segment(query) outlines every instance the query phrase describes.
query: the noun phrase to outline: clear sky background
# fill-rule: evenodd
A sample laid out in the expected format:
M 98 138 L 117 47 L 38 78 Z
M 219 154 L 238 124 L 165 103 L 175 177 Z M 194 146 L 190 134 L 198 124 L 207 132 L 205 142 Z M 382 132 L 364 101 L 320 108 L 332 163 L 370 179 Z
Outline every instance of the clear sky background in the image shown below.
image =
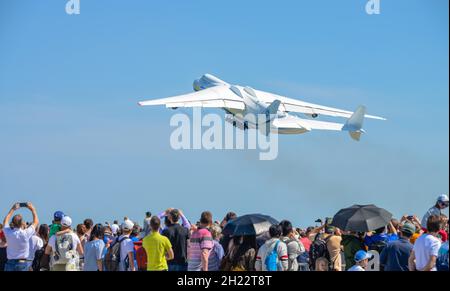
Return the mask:
M 439 194 L 448 193 L 449 185 L 449 77 L 448 0 L 381 0 L 381 14 L 369 16 L 365 12 L 365 0 L 328 1 L 288 1 L 238 0 L 216 1 L 81 0 L 81 14 L 69 16 L 65 12 L 65 0 L 0 0 L 0 215 L 4 216 L 14 201 L 32 201 L 37 207 L 43 221 L 50 222 L 54 210 L 63 210 L 78 222 L 87 216 L 101 222 L 125 216 L 141 221 L 145 211 L 158 212 L 169 207 L 181 208 L 195 222 L 202 210 L 211 210 L 218 220 L 230 209 L 240 214 L 262 212 L 280 219 L 287 218 L 301 226 L 311 225 L 317 217 L 331 216 L 340 209 L 356 203 L 363 204 L 373 203 L 389 210 L 398 217 L 404 214 L 422 214 L 432 205 Z M 316 103 L 351 110 L 364 103 L 370 113 L 387 117 L 388 121 L 366 120 L 367 133 L 359 143 L 352 141 L 347 134 L 317 131 L 302 135 L 280 137 L 278 160 L 261 162 L 256 151 L 173 151 L 168 141 L 172 130 L 168 122 L 174 112 L 163 108 L 143 108 L 136 106 L 137 101 L 191 92 L 193 80 L 205 73 L 212 73 L 227 81 Z

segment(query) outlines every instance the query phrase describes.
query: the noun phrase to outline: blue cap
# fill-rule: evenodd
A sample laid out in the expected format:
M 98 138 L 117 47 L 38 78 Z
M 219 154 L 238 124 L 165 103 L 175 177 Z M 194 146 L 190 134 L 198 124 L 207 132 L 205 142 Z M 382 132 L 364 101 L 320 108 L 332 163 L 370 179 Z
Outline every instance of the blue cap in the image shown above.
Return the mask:
M 60 220 L 65 216 L 63 212 L 61 211 L 56 211 L 54 214 L 54 220 L 60 221 L 58 220 Z
M 371 259 L 372 257 L 372 255 L 363 250 L 358 251 L 355 255 L 354 258 L 354 260 L 357 262 L 359 262 L 366 259 Z

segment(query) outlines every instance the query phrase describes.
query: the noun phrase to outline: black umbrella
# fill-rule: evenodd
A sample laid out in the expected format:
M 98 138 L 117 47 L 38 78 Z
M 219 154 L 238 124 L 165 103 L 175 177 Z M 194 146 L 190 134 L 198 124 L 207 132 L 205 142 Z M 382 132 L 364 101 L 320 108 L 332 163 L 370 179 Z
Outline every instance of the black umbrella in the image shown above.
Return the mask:
M 364 232 L 368 232 L 382 227 L 388 225 L 392 217 L 391 213 L 382 208 L 377 207 L 374 205 L 354 205 L 348 208 L 342 209 L 333 217 L 331 225 L 347 231 Z
M 280 223 L 275 219 L 269 216 L 260 214 L 251 214 L 240 216 L 234 219 L 227 223 L 223 231 L 223 235 L 231 235 L 235 236 L 246 235 L 259 235 L 269 230 L 270 226 L 274 224 Z

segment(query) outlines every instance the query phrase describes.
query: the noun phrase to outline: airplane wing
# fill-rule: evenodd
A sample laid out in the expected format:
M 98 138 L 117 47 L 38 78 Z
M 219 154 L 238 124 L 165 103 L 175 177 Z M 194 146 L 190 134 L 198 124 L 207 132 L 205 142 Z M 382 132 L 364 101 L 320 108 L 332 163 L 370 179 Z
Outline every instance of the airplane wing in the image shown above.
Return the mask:
M 267 104 L 271 103 L 275 100 L 281 100 L 280 110 L 287 112 L 294 112 L 306 114 L 311 115 L 315 114 L 335 117 L 339 117 L 350 118 L 353 112 L 335 108 L 319 105 L 298 100 L 290 98 L 267 93 L 265 92 L 255 90 L 257 95 L 259 99 Z M 377 116 L 369 115 L 365 115 L 365 118 L 375 119 L 382 120 L 386 120 L 385 118 Z
M 225 108 L 244 110 L 245 106 L 242 99 L 231 91 L 228 86 L 216 86 L 188 94 L 165 98 L 138 102 L 138 104 L 142 106 L 147 106 L 164 105 L 168 108 L 191 107 Z

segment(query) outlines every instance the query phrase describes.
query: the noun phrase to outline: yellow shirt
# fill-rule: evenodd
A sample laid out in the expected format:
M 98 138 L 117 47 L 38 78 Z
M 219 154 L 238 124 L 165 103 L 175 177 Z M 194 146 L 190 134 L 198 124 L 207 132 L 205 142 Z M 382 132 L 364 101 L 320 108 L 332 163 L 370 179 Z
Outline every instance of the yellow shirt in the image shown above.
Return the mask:
M 145 237 L 142 244 L 143 248 L 146 250 L 147 256 L 147 271 L 157 271 L 168 270 L 167 262 L 165 256 L 167 252 L 172 248 L 171 244 L 168 238 L 162 235 L 158 232 L 153 232 Z

